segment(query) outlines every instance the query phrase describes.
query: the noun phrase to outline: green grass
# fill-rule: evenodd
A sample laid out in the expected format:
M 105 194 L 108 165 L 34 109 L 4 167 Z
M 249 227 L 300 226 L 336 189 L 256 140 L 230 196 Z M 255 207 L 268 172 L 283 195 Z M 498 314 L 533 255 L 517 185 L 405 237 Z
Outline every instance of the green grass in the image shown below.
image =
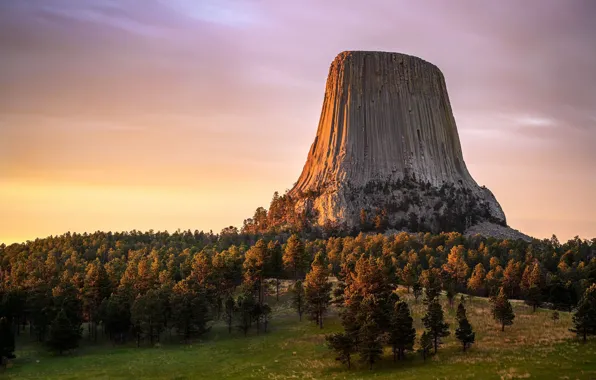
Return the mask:
M 467 379 L 515 379 L 519 378 L 542 379 L 596 379 L 596 340 L 581 345 L 568 330 L 572 317 L 567 313 L 560 313 L 561 319 L 556 323 L 551 320 L 549 310 L 539 310 L 532 314 L 531 308 L 519 303 L 515 303 L 516 318 L 513 325 L 502 332 L 492 320 L 487 300 L 475 299 L 468 307 L 468 316 L 477 333 L 477 343 L 464 354 L 453 335 L 446 339 L 438 354 L 424 363 L 418 354 L 409 354 L 406 361 L 393 363 L 389 351 L 372 372 L 359 364 L 349 370 L 334 360 L 334 355 L 324 346 L 324 334 L 341 329 L 336 315 L 329 317 L 322 331 L 308 321 L 298 322 L 285 300 L 276 305 L 270 333 L 257 336 L 254 332 L 246 338 L 236 331 L 230 336 L 224 326 L 216 325 L 203 341 L 187 345 L 167 341 L 158 348 L 123 346 L 113 346 L 106 342 L 96 345 L 85 343 L 74 354 L 59 357 L 48 353 L 37 344 L 27 343 L 29 337 L 21 337 L 17 351 L 18 359 L 4 373 L 0 372 L 0 378 L 25 380 L 30 379 L 262 379 Z M 424 311 L 423 304 L 412 304 L 416 327 L 421 334 L 420 318 Z M 455 308 L 448 311 L 448 319 L 454 331 Z

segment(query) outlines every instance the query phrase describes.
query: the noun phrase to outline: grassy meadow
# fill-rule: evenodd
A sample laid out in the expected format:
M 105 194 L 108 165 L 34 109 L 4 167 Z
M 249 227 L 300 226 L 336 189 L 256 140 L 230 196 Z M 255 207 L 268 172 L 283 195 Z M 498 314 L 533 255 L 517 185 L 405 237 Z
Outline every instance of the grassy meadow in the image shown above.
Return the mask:
M 252 330 L 246 338 L 238 330 L 229 335 L 226 326 L 216 323 L 203 340 L 188 345 L 180 344 L 175 336 L 170 339 L 166 332 L 160 346 L 136 348 L 133 342 L 123 346 L 114 346 L 106 341 L 93 344 L 84 339 L 79 349 L 69 355 L 57 356 L 49 353 L 25 334 L 17 340 L 17 357 L 11 367 L 0 373 L 0 378 L 20 380 L 37 379 L 239 379 L 469 379 L 596 379 L 596 339 L 582 345 L 568 330 L 571 325 L 571 314 L 560 312 L 560 320 L 554 322 L 551 318 L 551 311 L 540 309 L 533 313 L 531 308 L 520 302 L 514 303 L 516 317 L 513 325 L 502 332 L 492 318 L 488 301 L 478 297 L 466 303 L 468 317 L 476 332 L 476 343 L 465 354 L 454 336 L 456 306 L 451 310 L 445 300 L 444 305 L 452 333 L 444 342 L 437 355 L 430 357 L 425 363 L 418 353 L 409 353 L 405 361 L 393 363 L 389 349 L 380 363 L 371 371 L 355 357 L 355 364 L 351 370 L 334 360 L 334 354 L 325 347 L 324 334 L 340 330 L 339 318 L 332 310 L 322 330 L 307 320 L 300 321 L 290 306 L 289 296 L 285 295 L 277 302 L 271 297 L 274 312 L 268 333 L 259 335 Z M 415 304 L 412 296 L 403 292 L 402 297 L 408 299 L 412 309 L 418 336 L 422 333 L 421 319 L 426 309 L 422 303 Z

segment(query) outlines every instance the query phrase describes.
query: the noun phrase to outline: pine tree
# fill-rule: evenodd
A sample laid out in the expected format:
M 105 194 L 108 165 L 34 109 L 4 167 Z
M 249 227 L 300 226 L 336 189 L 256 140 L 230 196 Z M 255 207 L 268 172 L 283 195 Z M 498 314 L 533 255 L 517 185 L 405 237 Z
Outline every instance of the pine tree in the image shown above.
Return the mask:
M 529 288 L 527 298 L 527 302 L 531 307 L 532 305 L 533 312 L 535 312 L 537 308 L 541 306 L 542 304 L 542 292 L 540 288 L 534 285 L 533 285 Z
M 298 274 L 307 269 L 310 261 L 306 254 L 303 242 L 301 240 L 298 235 L 294 234 L 288 239 L 286 244 L 283 256 L 283 262 L 284 268 L 292 273 L 294 280 L 298 280 Z
M 2 317 L 0 320 L 0 363 L 5 363 L 5 360 L 10 359 L 14 359 L 15 357 L 14 353 L 15 349 L 15 340 L 13 331 L 10 323 L 6 317 Z
M 131 324 L 130 319 L 130 307 L 127 298 L 117 293 L 113 293 L 108 299 L 104 299 L 105 302 L 103 322 L 105 326 L 106 331 L 109 335 L 111 340 L 122 343 L 124 340 L 126 334 L 129 330 Z
M 247 292 L 239 297 L 236 302 L 237 317 L 238 321 L 237 328 L 246 336 L 248 332 L 252 325 L 252 318 L 254 310 L 254 307 L 256 303 L 253 296 L 251 292 Z
M 484 292 L 485 288 L 485 279 L 486 273 L 483 265 L 480 263 L 475 267 L 473 272 L 467 283 L 467 287 L 471 294 L 480 295 Z
M 368 363 L 370 369 L 372 370 L 373 364 L 381 358 L 383 352 L 382 335 L 378 325 L 372 316 L 368 316 L 359 330 L 359 337 L 358 352 L 362 362 Z
M 197 290 L 185 280 L 176 284 L 173 289 L 171 302 L 172 306 L 172 323 L 181 337 L 187 342 L 192 338 L 200 336 L 208 332 L 210 328 L 208 325 L 211 320 L 211 314 L 209 308 L 209 302 L 206 295 Z
M 299 320 L 302 321 L 302 315 L 304 311 L 305 297 L 305 293 L 302 281 L 297 281 L 292 288 L 292 303 L 297 312 L 299 316 Z
M 394 361 L 405 358 L 405 351 L 413 349 L 416 333 L 415 329 L 413 327 L 413 320 L 411 316 L 410 311 L 406 302 L 402 301 L 395 304 L 394 310 L 391 322 L 389 334 L 389 342 L 392 347 Z
M 159 296 L 158 292 L 152 289 L 148 291 L 145 295 L 139 295 L 131 307 L 131 317 L 134 322 L 135 320 L 135 325 L 140 331 L 141 335 L 149 337 L 151 346 L 155 341 L 159 342 L 161 333 L 164 329 L 164 324 L 165 320 L 164 315 L 164 302 Z
M 430 334 L 433 340 L 434 348 L 434 352 L 436 353 L 441 342 L 440 341 L 441 337 L 446 337 L 450 335 L 449 328 L 449 324 L 445 322 L 443 309 L 437 299 L 433 299 L 428 305 L 427 313 L 423 318 L 423 324 Z
M 267 268 L 267 274 L 275 279 L 276 299 L 278 302 L 279 300 L 280 277 L 283 275 L 283 254 L 281 246 L 277 240 L 275 241 L 270 241 L 267 246 L 269 260 L 269 264 Z
M 438 298 L 441 292 L 441 282 L 439 274 L 437 269 L 433 268 L 422 272 L 422 282 L 424 286 L 425 298 L 424 302 L 427 304 Z
M 473 331 L 472 327 L 467 318 L 466 314 L 466 310 L 462 302 L 459 303 L 457 313 L 458 327 L 455 333 L 457 339 L 462 343 L 464 353 L 468 347 L 475 341 L 475 334 Z
M 228 330 L 230 334 L 232 331 L 234 312 L 236 306 L 235 301 L 233 297 L 229 296 L 226 300 L 225 303 L 225 307 L 224 314 L 226 322 L 228 326 Z
M 420 339 L 420 346 L 419 351 L 422 355 L 423 356 L 423 360 L 425 361 L 428 354 L 429 354 L 433 347 L 433 339 L 431 333 L 427 331 L 424 331 Z
M 498 296 L 494 299 L 493 306 L 493 315 L 496 321 L 500 322 L 502 329 L 500 330 L 504 332 L 505 326 L 512 325 L 515 317 L 512 306 L 510 302 L 507 297 L 503 288 L 501 288 Z
M 352 338 L 348 334 L 344 333 L 336 333 L 334 334 L 328 335 L 324 338 L 326 338 L 328 348 L 336 352 L 337 355 L 336 360 L 340 361 L 343 364 L 347 364 L 348 368 L 351 368 L 351 357 L 356 351 L 356 346 Z
M 331 299 L 331 291 L 332 285 L 329 281 L 329 271 L 325 265 L 321 253 L 317 253 L 311 267 L 311 271 L 306 275 L 305 284 L 304 282 L 305 309 L 309 314 L 311 319 L 318 323 L 320 328 L 323 328 L 323 317 L 329 306 Z
M 68 318 L 64 310 L 60 310 L 50 327 L 49 336 L 47 343 L 52 350 L 56 351 L 61 355 L 64 351 L 73 349 L 78 347 L 78 344 L 81 337 L 81 328 L 72 324 Z
M 456 319 L 459 320 L 467 318 L 466 314 L 466 310 L 464 305 L 462 301 L 460 301 L 456 314 Z
M 265 295 L 264 292 L 264 283 L 265 267 L 268 260 L 268 250 L 265 241 L 261 239 L 246 252 L 243 266 L 244 270 L 244 282 L 251 290 L 257 294 L 257 302 L 261 305 L 263 304 Z
M 97 341 L 97 327 L 100 317 L 98 314 L 99 308 L 103 300 L 108 297 L 112 293 L 111 284 L 107 272 L 103 264 L 98 260 L 87 265 L 84 281 L 84 286 L 82 290 L 82 296 L 84 311 L 87 317 L 89 324 L 89 338 Z
M 587 340 L 587 336 L 596 335 L 596 284 L 592 284 L 589 288 L 586 289 L 578 304 L 572 319 L 573 323 L 573 328 L 569 330 L 578 336 L 582 336 L 584 344 Z

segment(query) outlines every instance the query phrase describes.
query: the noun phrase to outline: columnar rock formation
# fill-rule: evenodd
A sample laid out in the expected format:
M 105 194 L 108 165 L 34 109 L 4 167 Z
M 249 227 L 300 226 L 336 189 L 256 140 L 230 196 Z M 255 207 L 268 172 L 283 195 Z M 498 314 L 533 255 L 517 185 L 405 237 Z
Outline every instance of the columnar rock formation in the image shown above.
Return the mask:
M 468 172 L 463 158 L 457 129 L 451 108 L 443 75 L 437 67 L 419 58 L 402 54 L 381 52 L 348 51 L 337 55 L 330 68 L 318 130 L 302 173 L 289 195 L 298 199 L 297 209 L 314 212 L 317 225 L 333 224 L 353 227 L 379 216 L 386 219 L 388 225 L 422 224 L 432 230 L 448 228 L 450 224 L 457 223 L 460 229 L 484 220 L 505 224 L 505 215 L 491 192 L 477 184 Z

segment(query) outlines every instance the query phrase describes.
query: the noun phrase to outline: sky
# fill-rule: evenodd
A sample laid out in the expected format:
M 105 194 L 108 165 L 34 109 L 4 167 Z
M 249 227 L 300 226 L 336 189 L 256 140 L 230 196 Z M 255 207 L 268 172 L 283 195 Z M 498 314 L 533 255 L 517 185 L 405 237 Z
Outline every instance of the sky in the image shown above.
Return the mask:
M 0 0 L 0 242 L 11 243 L 70 232 L 197 229 L 218 231 L 229 225 L 239 226 L 260 206 L 268 206 L 274 191 L 286 191 L 298 178 L 317 129 L 329 66 L 336 55 L 345 50 L 382 50 L 416 55 L 437 65 L 444 72 L 467 166 L 477 182 L 490 188 L 503 208 L 510 226 L 541 239 L 556 234 L 560 239 L 596 237 L 596 22 L 596 2 L 585 0 L 475 1 L 227 0 Z

